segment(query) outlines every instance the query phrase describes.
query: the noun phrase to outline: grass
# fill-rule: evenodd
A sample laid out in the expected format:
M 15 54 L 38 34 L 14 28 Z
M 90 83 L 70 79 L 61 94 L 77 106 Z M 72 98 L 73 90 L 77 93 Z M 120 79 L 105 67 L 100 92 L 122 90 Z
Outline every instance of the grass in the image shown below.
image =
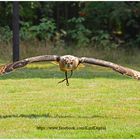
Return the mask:
M 59 70 L 58 66 L 50 63 L 48 64 L 41 63 L 39 64 L 32 64 L 22 69 L 0 77 L 0 138 L 140 138 L 140 82 L 136 80 L 120 75 L 108 69 L 95 66 L 89 66 L 76 70 L 73 76 L 70 80 L 70 86 L 66 86 L 65 83 L 57 84 L 57 82 L 64 78 L 64 74 Z M 134 69 L 140 70 L 137 64 Z

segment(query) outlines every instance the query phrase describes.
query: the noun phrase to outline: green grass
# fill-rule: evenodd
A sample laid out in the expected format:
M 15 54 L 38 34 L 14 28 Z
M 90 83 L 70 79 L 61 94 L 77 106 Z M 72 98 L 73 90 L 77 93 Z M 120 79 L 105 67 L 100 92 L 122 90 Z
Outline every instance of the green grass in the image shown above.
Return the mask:
M 118 74 L 108 69 L 95 66 L 88 66 L 75 71 L 73 77 L 69 81 L 71 86 L 66 86 L 65 83 L 58 84 L 56 83 L 64 78 L 64 74 L 59 69 L 57 65 L 51 64 L 32 64 L 25 68 L 0 77 L 0 138 L 140 138 L 140 82 L 136 80 Z M 137 66 L 135 69 L 139 70 Z

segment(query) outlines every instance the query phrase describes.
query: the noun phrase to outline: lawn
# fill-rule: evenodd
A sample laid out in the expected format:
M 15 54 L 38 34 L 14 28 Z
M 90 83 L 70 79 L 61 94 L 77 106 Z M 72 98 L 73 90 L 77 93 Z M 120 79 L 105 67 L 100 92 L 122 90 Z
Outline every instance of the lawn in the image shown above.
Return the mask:
M 89 66 L 79 69 L 74 72 L 73 77 L 69 81 L 71 86 L 66 86 L 65 83 L 57 84 L 57 83 L 64 78 L 64 74 L 59 70 L 58 66 L 50 63 L 46 64 L 41 63 L 39 64 L 32 64 L 20 70 L 14 71 L 14 72 L 0 77 L 0 138 L 140 138 L 140 81 L 138 81 L 114 72 L 106 68 L 102 68 L 97 66 Z M 137 66 L 135 69 L 140 70 Z

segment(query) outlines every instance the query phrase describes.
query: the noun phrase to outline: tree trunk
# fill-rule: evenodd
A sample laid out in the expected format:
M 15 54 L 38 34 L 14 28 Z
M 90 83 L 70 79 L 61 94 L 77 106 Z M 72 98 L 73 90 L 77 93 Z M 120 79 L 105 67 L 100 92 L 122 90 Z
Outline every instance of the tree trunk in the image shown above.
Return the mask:
M 13 25 L 12 30 L 13 28 L 13 62 L 20 60 L 19 59 L 19 3 L 20 2 L 17 1 L 13 2 L 13 22 L 12 20 Z

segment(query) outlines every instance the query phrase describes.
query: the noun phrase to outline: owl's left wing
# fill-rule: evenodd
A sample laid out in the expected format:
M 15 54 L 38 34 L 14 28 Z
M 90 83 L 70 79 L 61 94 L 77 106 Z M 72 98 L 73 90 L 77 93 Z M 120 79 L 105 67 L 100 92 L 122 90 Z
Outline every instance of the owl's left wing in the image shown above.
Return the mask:
M 80 58 L 80 62 L 83 63 L 87 63 L 101 66 L 106 67 L 112 68 L 113 70 L 122 74 L 125 75 L 132 77 L 133 77 L 138 80 L 140 80 L 140 72 L 126 67 L 116 64 L 111 62 L 98 59 L 85 57 L 81 57 L 83 58 Z

